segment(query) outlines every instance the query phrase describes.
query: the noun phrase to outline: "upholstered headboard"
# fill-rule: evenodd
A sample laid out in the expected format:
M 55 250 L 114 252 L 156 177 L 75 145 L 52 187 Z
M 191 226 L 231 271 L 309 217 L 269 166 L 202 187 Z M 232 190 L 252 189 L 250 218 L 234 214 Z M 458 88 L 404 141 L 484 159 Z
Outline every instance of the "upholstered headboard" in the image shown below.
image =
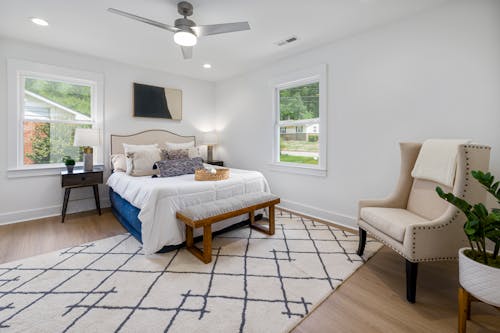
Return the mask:
M 123 144 L 133 144 L 140 145 L 153 144 L 157 143 L 161 147 L 165 147 L 165 142 L 178 143 L 184 143 L 194 141 L 196 145 L 196 140 L 195 136 L 184 136 L 165 130 L 153 129 L 155 130 L 148 130 L 128 135 L 119 135 L 111 134 L 111 154 L 117 154 L 124 153 Z

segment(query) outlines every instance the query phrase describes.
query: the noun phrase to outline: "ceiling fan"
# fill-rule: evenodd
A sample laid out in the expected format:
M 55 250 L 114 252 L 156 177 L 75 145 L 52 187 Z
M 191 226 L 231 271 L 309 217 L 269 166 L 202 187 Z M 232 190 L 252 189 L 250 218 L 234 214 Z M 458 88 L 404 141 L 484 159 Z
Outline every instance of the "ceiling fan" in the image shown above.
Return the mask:
M 219 24 L 207 25 L 198 25 L 193 21 L 186 17 L 193 15 L 193 8 L 192 4 L 186 1 L 182 1 L 177 4 L 178 13 L 184 17 L 182 18 L 176 19 L 173 26 L 172 26 L 133 14 L 113 8 L 108 8 L 109 12 L 133 19 L 174 33 L 174 42 L 181 46 L 182 53 L 184 59 L 188 59 L 192 58 L 192 49 L 194 45 L 196 45 L 198 36 L 199 37 L 239 31 L 250 30 L 249 22 L 240 22 Z

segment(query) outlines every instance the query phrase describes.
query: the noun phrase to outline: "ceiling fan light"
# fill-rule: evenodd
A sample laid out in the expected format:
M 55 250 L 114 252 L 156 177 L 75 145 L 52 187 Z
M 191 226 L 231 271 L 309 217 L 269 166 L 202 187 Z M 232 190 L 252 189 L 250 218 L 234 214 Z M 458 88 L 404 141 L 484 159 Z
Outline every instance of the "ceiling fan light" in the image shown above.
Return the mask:
M 174 34 L 174 42 L 179 45 L 184 46 L 192 46 L 196 45 L 197 41 L 197 38 L 193 33 L 185 31 L 179 31 Z

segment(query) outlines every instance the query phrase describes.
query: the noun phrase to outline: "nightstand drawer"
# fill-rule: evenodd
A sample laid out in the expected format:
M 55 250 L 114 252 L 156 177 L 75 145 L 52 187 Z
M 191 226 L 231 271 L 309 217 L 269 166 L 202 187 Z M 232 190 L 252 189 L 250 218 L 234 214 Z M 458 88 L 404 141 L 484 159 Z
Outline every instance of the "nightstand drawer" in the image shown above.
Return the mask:
M 72 174 L 66 174 L 62 176 L 62 187 L 81 186 L 87 186 L 97 184 L 101 184 L 103 181 L 103 172 L 93 172 L 95 173 Z
M 224 166 L 224 162 L 219 160 L 214 160 L 212 161 L 206 161 L 206 163 L 211 165 L 222 166 L 220 167 Z

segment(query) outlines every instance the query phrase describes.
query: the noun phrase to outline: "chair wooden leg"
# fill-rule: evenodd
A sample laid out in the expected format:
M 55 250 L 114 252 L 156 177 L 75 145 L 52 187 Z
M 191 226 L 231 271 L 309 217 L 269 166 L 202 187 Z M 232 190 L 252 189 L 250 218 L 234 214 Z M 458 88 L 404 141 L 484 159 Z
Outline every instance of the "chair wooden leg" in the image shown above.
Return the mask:
M 255 213 L 256 212 L 253 211 L 249 212 L 249 215 L 250 225 L 254 225 L 255 221 Z
M 463 288 L 459 286 L 458 293 L 458 333 L 466 333 L 466 327 L 467 319 L 470 319 L 470 308 L 471 298 L 469 293 Z
M 416 287 L 417 277 L 418 267 L 418 263 L 411 262 L 407 260 L 406 261 L 406 281 L 407 297 L 407 301 L 411 303 L 415 303 L 416 297 Z
M 361 256 L 363 255 L 366 243 L 367 234 L 366 231 L 360 228 L 359 229 L 359 240 L 357 253 L 360 257 Z

